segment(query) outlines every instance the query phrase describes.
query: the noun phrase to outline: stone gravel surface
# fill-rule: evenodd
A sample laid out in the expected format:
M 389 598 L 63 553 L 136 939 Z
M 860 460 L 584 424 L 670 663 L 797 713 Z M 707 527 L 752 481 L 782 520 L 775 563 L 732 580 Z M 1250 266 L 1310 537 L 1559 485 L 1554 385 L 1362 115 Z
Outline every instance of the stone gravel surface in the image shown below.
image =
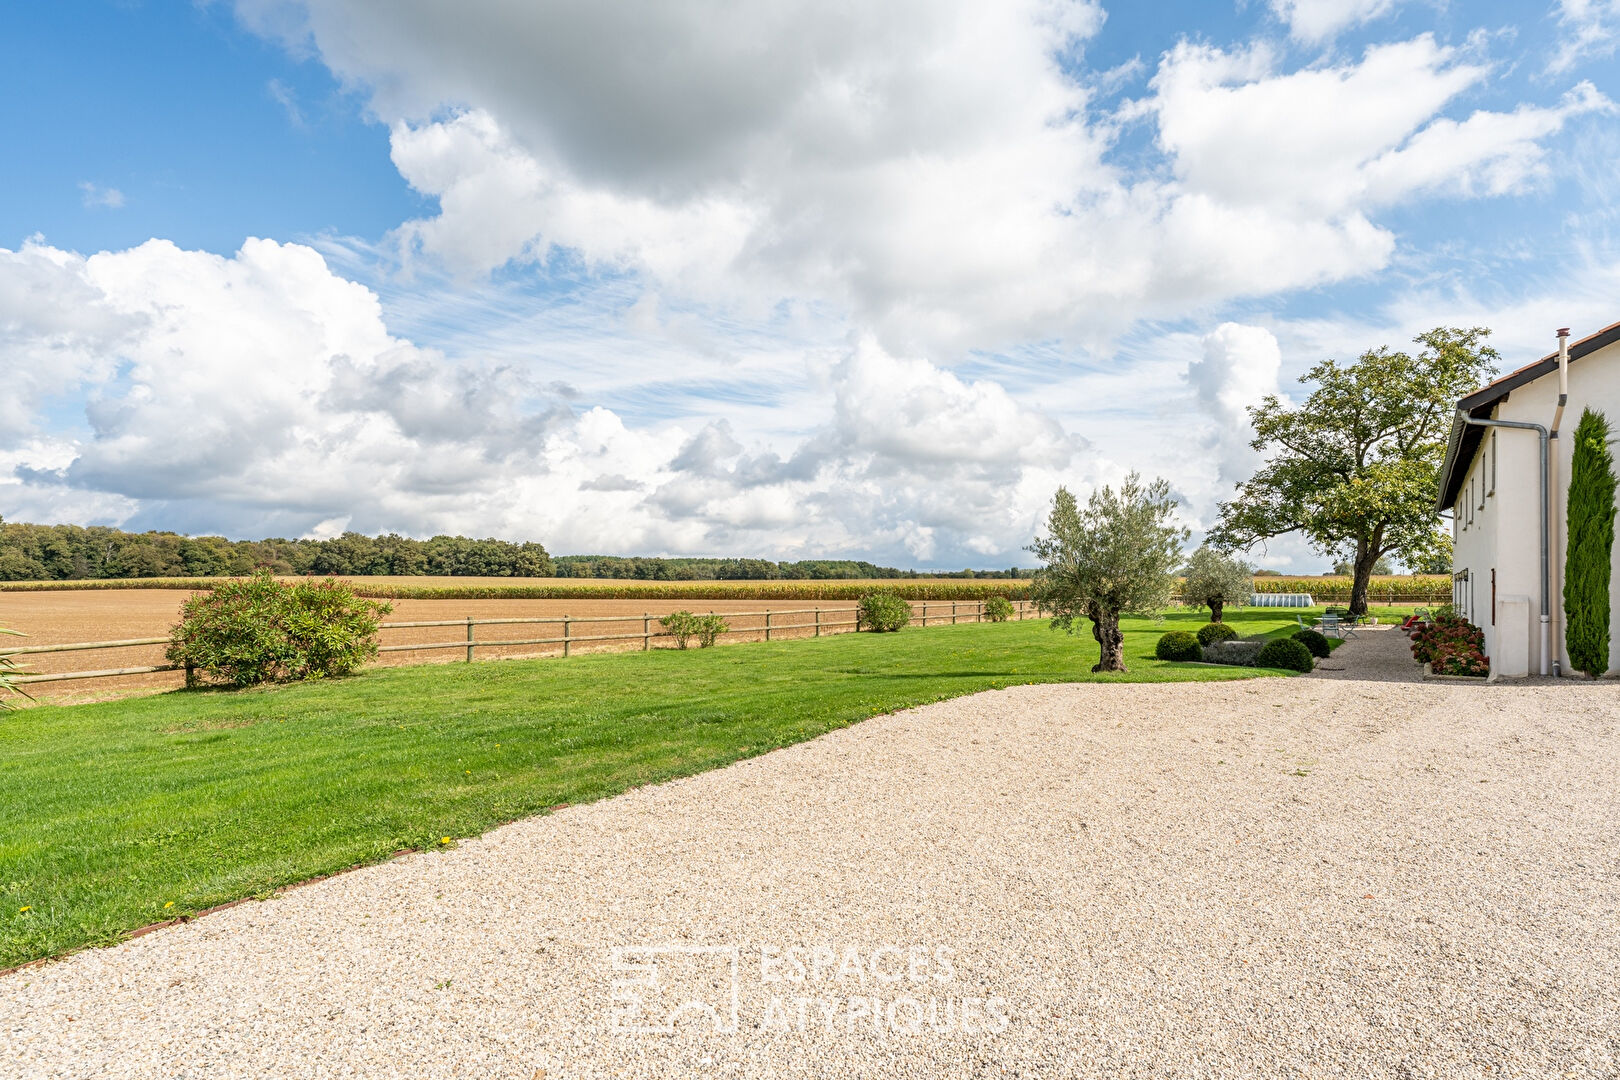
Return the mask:
M 1037 686 L 985 693 L 881 718 L 711 773 L 510 825 L 471 842 L 346 874 L 132 940 L 0 977 L 0 1075 L 26 1077 L 1060 1077 L 1604 1077 L 1620 1071 L 1620 685 L 1460 686 L 1322 678 L 1211 684 Z

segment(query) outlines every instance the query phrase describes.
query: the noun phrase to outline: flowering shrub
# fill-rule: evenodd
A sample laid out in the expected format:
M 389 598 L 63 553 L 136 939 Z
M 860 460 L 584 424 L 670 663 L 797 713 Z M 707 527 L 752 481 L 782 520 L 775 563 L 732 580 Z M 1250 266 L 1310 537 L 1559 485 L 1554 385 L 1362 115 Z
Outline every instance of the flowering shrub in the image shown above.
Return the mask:
M 1489 660 L 1478 646 L 1449 643 L 1438 648 L 1430 668 L 1435 674 L 1446 675 L 1484 677 L 1489 675 L 1490 669 Z
M 1488 674 L 1488 660 L 1484 655 L 1484 635 L 1482 630 L 1455 614 L 1440 613 L 1428 624 L 1419 624 L 1412 634 L 1412 655 L 1420 663 L 1429 663 L 1438 674 Z M 1468 670 L 1442 671 L 1441 655 L 1453 667 L 1465 668 L 1481 667 L 1479 671 Z

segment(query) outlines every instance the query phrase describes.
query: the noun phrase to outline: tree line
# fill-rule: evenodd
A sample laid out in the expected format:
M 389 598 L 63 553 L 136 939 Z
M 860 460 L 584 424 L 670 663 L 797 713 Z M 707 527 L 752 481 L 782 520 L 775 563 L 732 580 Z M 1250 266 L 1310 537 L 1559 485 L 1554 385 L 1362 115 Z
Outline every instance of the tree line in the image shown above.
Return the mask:
M 594 555 L 557 556 L 553 561 L 556 577 L 683 581 L 688 580 L 860 580 L 865 579 L 974 578 L 1007 579 L 1029 578 L 1034 571 L 1015 568 L 999 570 L 922 571 L 881 566 L 862 560 L 806 560 L 777 562 L 754 558 L 660 557 L 629 557 Z
M 595 578 L 652 581 L 730 580 L 833 580 L 943 578 L 1029 578 L 1031 570 L 919 571 L 880 566 L 861 560 L 806 560 L 786 562 L 744 558 L 672 558 L 589 555 L 552 557 L 541 543 L 440 535 L 424 541 L 391 533 L 374 537 L 351 532 L 325 540 L 271 538 L 251 541 L 163 532 L 132 533 L 109 527 L 18 523 L 0 520 L 0 581 L 127 579 L 134 578 L 241 576 L 263 567 L 283 575 L 450 576 Z
M 265 566 L 277 574 L 550 577 L 554 563 L 542 544 L 440 535 L 423 541 L 394 534 L 372 537 L 352 532 L 326 540 L 272 538 L 253 541 L 234 541 L 218 536 L 187 536 L 171 532 L 133 533 L 103 526 L 43 525 L 0 521 L 0 580 L 83 580 L 136 578 L 237 576 Z

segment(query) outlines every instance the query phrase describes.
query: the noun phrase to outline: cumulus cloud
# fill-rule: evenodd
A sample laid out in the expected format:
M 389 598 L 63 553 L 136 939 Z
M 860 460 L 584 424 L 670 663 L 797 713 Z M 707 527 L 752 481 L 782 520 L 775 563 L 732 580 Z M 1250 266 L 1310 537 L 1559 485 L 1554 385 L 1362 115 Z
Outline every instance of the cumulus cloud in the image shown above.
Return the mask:
M 1220 325 L 1202 338 L 1203 357 L 1189 364 L 1186 377 L 1198 406 L 1209 422 L 1208 435 L 1202 440 L 1211 451 L 1219 465 L 1219 479 L 1225 487 L 1253 473 L 1258 455 L 1249 445 L 1253 434 L 1247 409 L 1259 404 L 1265 396 L 1278 393 L 1278 379 L 1283 358 L 1276 338 L 1267 328 L 1228 322 Z
M 352 0 L 238 0 L 247 21 L 315 51 L 391 125 L 392 154 L 402 177 L 440 204 L 437 214 L 404 224 L 397 238 L 407 258 L 431 258 L 469 276 L 517 261 L 542 265 L 558 248 L 581 255 L 589 265 L 636 271 L 657 287 L 706 302 L 767 308 L 787 298 L 834 305 L 893 351 L 945 353 L 1053 337 L 1100 343 L 1142 318 L 1180 316 L 1201 305 L 1360 276 L 1389 263 L 1396 240 L 1372 215 L 1423 193 L 1503 194 L 1539 176 L 1541 141 L 1571 115 L 1603 104 L 1588 88 L 1557 106 L 1447 120 L 1442 112 L 1490 71 L 1426 36 L 1377 48 L 1351 63 L 1289 71 L 1263 47 L 1232 50 L 1182 43 L 1162 57 L 1148 97 L 1117 113 L 1100 112 L 1082 75 L 1084 45 L 1104 24 L 1100 7 L 1084 0 L 1016 0 L 1003 4 L 901 0 L 831 12 L 809 0 L 776 0 L 722 13 L 717 0 L 649 5 L 632 21 L 578 0 L 530 4 L 477 0 L 450 9 L 421 0 L 380 7 Z M 1124 172 L 1108 159 L 1123 122 L 1153 121 L 1170 174 Z M 1375 17 L 1387 3 L 1298 0 L 1277 9 L 1304 33 Z
M 0 256 L 0 301 L 8 355 L 32 356 L 54 379 L 18 387 L 30 416 L 51 393 L 68 390 L 86 400 L 84 429 L 71 438 L 16 428 L 0 455 L 7 515 L 128 522 L 160 507 L 168 525 L 253 534 L 322 535 L 344 528 L 533 536 L 563 551 L 778 552 L 787 555 L 881 553 L 893 558 L 1014 557 L 1052 487 L 1087 474 L 1075 458 L 1085 444 L 990 381 L 966 382 L 923 359 L 894 357 L 868 339 L 824 372 L 826 403 L 803 437 L 783 445 L 738 436 L 729 419 L 630 426 L 612 410 L 564 400 L 546 369 L 448 357 L 388 333 L 374 293 L 333 273 L 319 253 L 305 246 L 253 239 L 228 258 L 153 241 L 127 251 L 81 257 L 37 242 Z
M 1437 115 L 1446 105 L 1490 75 L 1490 67 L 1422 35 L 1409 41 L 1370 47 L 1359 61 L 1289 72 L 1276 71 L 1277 57 L 1262 44 L 1238 53 L 1185 42 L 1168 54 L 1151 84 L 1156 94 L 1144 104 L 1158 119 L 1160 139 L 1182 184 L 1230 207 L 1263 207 L 1290 220 L 1335 223 L 1346 238 L 1361 236 L 1369 258 L 1380 261 L 1389 249 L 1388 236 L 1368 224 L 1367 213 L 1422 193 L 1480 195 L 1508 193 L 1541 174 L 1545 152 L 1540 140 L 1557 131 L 1574 115 L 1613 108 L 1591 85 L 1584 82 L 1553 107 L 1523 107 L 1512 113 L 1477 111 L 1461 122 Z
M 1270 0 L 1270 8 L 1274 14 L 1288 25 L 1291 36 L 1305 43 L 1317 43 L 1330 39 L 1345 29 L 1362 24 L 1392 11 L 1396 5 L 1395 0 Z

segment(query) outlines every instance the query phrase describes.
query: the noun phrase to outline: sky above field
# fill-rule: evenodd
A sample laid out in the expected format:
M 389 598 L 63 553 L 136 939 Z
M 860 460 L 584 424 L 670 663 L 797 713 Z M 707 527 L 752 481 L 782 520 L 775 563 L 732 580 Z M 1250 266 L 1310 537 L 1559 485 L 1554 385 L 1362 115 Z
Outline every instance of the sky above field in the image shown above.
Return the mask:
M 1244 409 L 1269 392 L 1300 396 L 1300 372 L 1444 324 L 1491 326 L 1508 368 L 1550 351 L 1556 326 L 1584 334 L 1620 318 L 1619 1 L 1247 0 L 1126 5 L 1055 0 L 749 0 L 602 4 L 599 0 L 216 0 L 202 3 L 58 0 L 1 7 L 0 168 L 0 514 L 9 520 L 66 521 L 256 537 L 392 531 L 541 540 L 554 552 L 858 557 L 917 567 L 1028 565 L 1027 545 L 1059 483 L 1082 492 L 1135 470 L 1169 479 L 1195 532 L 1254 465 Z M 1328 561 L 1284 541 L 1259 560 L 1282 570 L 1317 571 Z

